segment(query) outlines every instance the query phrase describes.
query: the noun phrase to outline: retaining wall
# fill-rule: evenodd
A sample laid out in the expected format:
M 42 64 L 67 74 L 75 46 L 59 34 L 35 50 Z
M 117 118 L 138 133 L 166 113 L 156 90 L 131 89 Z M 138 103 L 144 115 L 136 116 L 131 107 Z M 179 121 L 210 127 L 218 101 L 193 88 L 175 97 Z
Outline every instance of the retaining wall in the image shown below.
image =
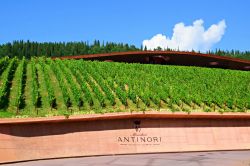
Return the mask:
M 28 160 L 82 156 L 145 153 L 172 152 L 197 151 L 250 149 L 250 114 L 226 114 L 222 115 L 214 113 L 194 113 L 189 115 L 184 113 L 162 113 L 152 112 L 150 113 L 136 113 L 132 114 L 128 113 L 122 113 L 98 115 L 90 115 L 71 117 L 68 120 L 63 117 L 42 118 L 28 119 L 10 119 L 0 120 L 0 163 Z

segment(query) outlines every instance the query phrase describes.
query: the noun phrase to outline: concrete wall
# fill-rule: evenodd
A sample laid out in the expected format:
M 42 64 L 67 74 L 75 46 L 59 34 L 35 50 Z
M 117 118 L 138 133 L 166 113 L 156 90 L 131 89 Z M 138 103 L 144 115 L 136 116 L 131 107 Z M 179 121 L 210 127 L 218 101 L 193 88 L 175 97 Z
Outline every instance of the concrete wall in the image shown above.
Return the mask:
M 150 115 L 144 116 L 130 116 L 128 115 L 123 118 L 100 118 L 93 120 L 86 119 L 53 121 L 44 120 L 24 123 L 0 123 L 0 163 L 16 161 L 52 158 L 80 156 L 105 155 L 139 153 L 171 152 L 186 151 L 230 150 L 237 149 L 250 149 L 250 122 L 248 118 L 190 118 L 183 116 L 180 118 L 172 117 L 174 118 L 158 117 L 150 118 Z

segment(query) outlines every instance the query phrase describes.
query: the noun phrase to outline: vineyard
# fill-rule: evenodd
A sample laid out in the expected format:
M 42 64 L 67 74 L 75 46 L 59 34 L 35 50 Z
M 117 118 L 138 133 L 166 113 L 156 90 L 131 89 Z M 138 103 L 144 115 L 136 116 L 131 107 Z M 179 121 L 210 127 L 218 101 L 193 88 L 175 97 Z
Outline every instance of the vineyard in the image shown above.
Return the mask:
M 150 65 L 84 61 L 82 60 L 52 60 L 49 58 L 39 57 L 41 58 L 31 58 L 30 60 L 13 58 L 0 58 L 0 117 L 27 116 L 46 116 L 97 113 L 129 111 L 148 111 L 152 110 L 176 112 L 177 111 L 183 111 L 188 113 L 196 111 L 215 112 L 246 112 L 250 111 L 250 72 L 219 69 L 212 69 L 195 67 Z

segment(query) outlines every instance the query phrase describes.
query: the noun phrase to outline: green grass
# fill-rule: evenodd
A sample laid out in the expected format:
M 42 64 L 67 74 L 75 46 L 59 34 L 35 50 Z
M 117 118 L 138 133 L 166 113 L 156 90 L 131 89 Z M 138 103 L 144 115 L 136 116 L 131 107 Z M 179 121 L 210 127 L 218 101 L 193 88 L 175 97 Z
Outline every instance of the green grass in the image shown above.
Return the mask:
M 14 68 L 13 77 L 8 77 L 10 84 L 6 84 L 7 88 L 0 87 L 2 89 L 6 89 L 7 94 L 1 98 L 6 100 L 0 102 L 7 102 L 1 108 L 0 117 L 33 117 L 62 115 L 67 116 L 73 114 L 83 114 L 117 112 L 122 112 L 148 111 L 153 110 L 173 112 L 180 111 L 188 113 L 197 112 L 248 112 L 250 109 L 250 72 L 246 71 L 242 71 L 179 66 L 130 64 L 120 63 L 98 62 L 94 62 L 79 60 L 59 60 L 53 61 L 49 59 L 40 58 L 34 59 L 38 83 L 38 88 L 40 100 L 38 105 L 34 105 L 32 99 L 32 84 L 31 61 L 26 61 L 23 85 L 24 89 L 22 96 L 24 104 L 18 108 L 13 104 L 17 87 L 16 82 L 17 78 L 18 68 Z M 46 81 L 50 83 L 56 100 L 55 105 L 50 106 L 47 93 Z M 90 96 L 93 100 L 93 105 L 90 104 L 87 95 L 82 88 L 83 82 L 90 93 Z M 48 80 L 45 80 L 43 67 L 47 68 Z M 70 104 L 65 103 L 65 95 L 68 95 Z M 76 103 L 78 96 L 82 102 L 80 106 Z M 114 96 L 115 105 L 110 104 Z M 16 65 L 20 64 L 21 60 L 17 60 Z M 51 68 L 57 67 L 57 71 Z M 61 86 L 58 82 L 61 81 Z M 59 75 L 56 71 L 60 72 Z

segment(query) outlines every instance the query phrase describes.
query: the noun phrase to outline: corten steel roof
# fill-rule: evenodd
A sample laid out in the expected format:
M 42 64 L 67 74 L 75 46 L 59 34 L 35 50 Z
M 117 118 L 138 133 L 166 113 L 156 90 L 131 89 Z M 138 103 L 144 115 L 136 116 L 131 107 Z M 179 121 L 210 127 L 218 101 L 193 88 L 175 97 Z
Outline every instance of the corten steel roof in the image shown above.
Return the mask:
M 53 57 L 52 59 L 60 58 L 61 59 L 84 59 L 88 60 L 111 61 L 117 62 L 138 63 L 144 63 L 173 65 L 196 66 L 215 68 L 233 69 L 238 70 L 245 70 L 250 71 L 250 60 L 245 60 L 237 58 L 228 57 L 215 55 L 211 54 L 206 54 L 191 52 L 169 51 L 131 51 L 129 52 L 121 52 L 107 53 L 97 54 L 81 55 L 71 56 Z

